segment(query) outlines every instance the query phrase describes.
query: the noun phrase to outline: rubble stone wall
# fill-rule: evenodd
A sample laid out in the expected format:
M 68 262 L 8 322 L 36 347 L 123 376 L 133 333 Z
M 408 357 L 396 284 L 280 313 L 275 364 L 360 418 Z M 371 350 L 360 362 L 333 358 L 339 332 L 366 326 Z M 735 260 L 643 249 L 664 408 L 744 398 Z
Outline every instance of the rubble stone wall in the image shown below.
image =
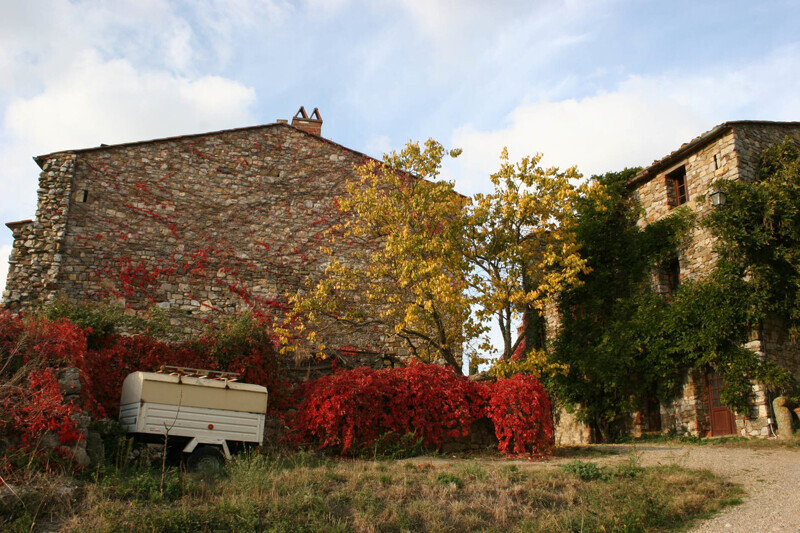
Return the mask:
M 682 435 L 686 434 L 703 437 L 710 434 L 710 422 L 708 400 L 708 389 L 705 382 L 705 377 L 701 371 L 694 369 L 684 372 L 680 393 L 670 401 L 661 404 L 661 414 L 662 432 Z
M 731 131 L 677 163 L 670 166 L 653 178 L 639 186 L 634 192 L 634 197 L 639 203 L 644 212 L 637 223 L 642 227 L 664 218 L 680 208 L 687 209 L 696 214 L 699 220 L 709 214 L 712 208 L 709 197 L 713 189 L 713 182 L 719 179 L 737 180 L 739 176 L 739 155 L 735 150 L 736 141 L 733 131 Z M 682 248 L 678 251 L 681 280 L 697 279 L 709 273 L 714 268 L 715 256 L 713 249 L 713 237 L 706 228 L 696 227 L 691 230 Z M 667 174 L 685 165 L 688 201 L 680 207 L 671 206 L 668 196 L 669 185 Z
M 355 252 L 377 246 L 376 242 L 331 241 L 325 232 L 340 220 L 336 199 L 345 194 L 345 183 L 367 156 L 282 123 L 265 126 L 54 154 L 41 161 L 39 205 L 35 222 L 16 226 L 9 275 L 3 302 L 8 309 L 21 310 L 62 295 L 74 301 L 107 301 L 126 307 L 127 312 L 143 314 L 154 305 L 168 313 L 173 324 L 189 332 L 222 315 L 259 307 L 279 315 L 285 310 L 286 294 L 304 290 L 306 282 L 317 279 L 330 261 L 320 248 L 329 247 L 343 260 Z M 351 332 L 332 327 L 324 329 L 322 341 L 330 347 L 344 346 L 405 356 L 407 348 L 389 332 L 376 328 Z
M 16 309 L 24 302 L 35 302 L 53 297 L 58 286 L 58 277 L 64 257 L 64 248 L 67 226 L 71 204 L 70 200 L 75 164 L 75 155 L 63 154 L 50 160 L 44 165 L 39 179 L 38 204 L 35 221 L 14 224 L 12 228 L 14 241 L 9 262 L 9 270 L 3 300 L 11 309 Z

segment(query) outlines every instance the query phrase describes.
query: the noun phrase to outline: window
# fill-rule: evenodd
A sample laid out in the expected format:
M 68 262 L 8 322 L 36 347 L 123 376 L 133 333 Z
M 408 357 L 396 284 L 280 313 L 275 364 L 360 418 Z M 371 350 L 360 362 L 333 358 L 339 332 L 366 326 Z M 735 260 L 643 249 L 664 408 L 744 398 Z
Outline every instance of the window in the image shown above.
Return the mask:
M 666 273 L 667 289 L 667 294 L 674 295 L 677 291 L 680 284 L 680 265 L 678 257 L 674 257 L 667 265 Z
M 666 265 L 664 272 L 664 283 L 667 295 L 671 296 L 677 292 L 678 292 L 678 287 L 681 283 L 681 263 L 677 257 L 673 257 Z
M 686 181 L 686 174 L 685 167 L 683 166 L 666 175 L 667 195 L 670 205 L 674 207 L 686 203 L 688 199 L 688 191 Z
M 676 255 L 661 265 L 659 269 L 654 272 L 654 288 L 659 294 L 670 297 L 676 293 L 680 284 L 681 271 L 679 258 Z

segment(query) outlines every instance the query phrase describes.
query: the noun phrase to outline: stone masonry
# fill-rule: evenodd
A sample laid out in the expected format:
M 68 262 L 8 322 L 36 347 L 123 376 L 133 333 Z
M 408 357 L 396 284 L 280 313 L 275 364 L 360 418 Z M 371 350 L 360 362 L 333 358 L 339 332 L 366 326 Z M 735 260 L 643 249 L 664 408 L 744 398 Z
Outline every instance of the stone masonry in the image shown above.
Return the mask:
M 357 243 L 330 240 L 325 232 L 340 220 L 336 199 L 345 194 L 345 183 L 367 156 L 320 137 L 321 121 L 317 112 L 310 119 L 300 112 L 291 125 L 284 121 L 262 126 L 54 153 L 34 158 L 42 170 L 39 180 L 36 220 L 8 223 L 15 236 L 3 304 L 9 310 L 23 310 L 62 296 L 74 301 L 107 301 L 125 307 L 129 314 L 144 314 L 154 306 L 165 310 L 173 324 L 190 332 L 221 315 L 259 308 L 280 317 L 285 309 L 287 294 L 305 290 L 307 281 L 318 279 L 329 262 L 321 247 L 327 246 L 343 261 L 358 247 L 374 247 L 378 243 Z M 406 356 L 406 348 L 390 332 L 375 328 L 365 331 L 345 331 L 325 327 L 324 343 L 349 354 Z

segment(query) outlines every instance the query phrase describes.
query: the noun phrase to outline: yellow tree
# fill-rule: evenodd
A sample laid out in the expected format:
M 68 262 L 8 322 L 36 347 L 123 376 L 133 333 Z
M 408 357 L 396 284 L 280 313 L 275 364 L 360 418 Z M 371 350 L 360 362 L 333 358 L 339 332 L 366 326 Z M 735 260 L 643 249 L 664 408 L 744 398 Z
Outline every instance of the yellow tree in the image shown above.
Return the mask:
M 339 200 L 339 207 L 346 221 L 332 231 L 334 238 L 354 243 L 350 256 L 345 258 L 332 257 L 323 279 L 315 284 L 304 296 L 294 298 L 296 314 L 305 316 L 312 326 L 324 317 L 355 328 L 380 326 L 405 342 L 411 354 L 426 361 L 441 360 L 459 370 L 463 342 L 479 335 L 482 326 L 471 314 L 468 280 L 470 266 L 462 252 L 461 239 L 464 234 L 465 206 L 469 200 L 454 191 L 453 183 L 439 178 L 442 159 L 447 155 L 458 156 L 458 150 L 447 152 L 441 144 L 431 139 L 423 144 L 409 143 L 402 151 L 386 154 L 382 162 L 371 160 L 357 169 L 357 178 L 347 185 L 348 195 Z
M 575 216 L 575 201 L 585 191 L 578 184 L 581 176 L 574 167 L 561 171 L 557 168 L 544 169 L 540 165 L 541 155 L 525 157 L 517 164 L 509 163 L 508 151 L 503 149 L 500 170 L 490 177 L 495 190 L 489 194 L 476 194 L 468 220 L 469 238 L 465 239 L 466 255 L 475 268 L 471 282 L 477 298 L 479 319 L 496 320 L 502 334 L 504 345 L 501 359 L 508 360 L 524 340 L 527 350 L 544 348 L 544 309 L 558 293 L 578 282 L 578 275 L 587 271 L 586 260 L 581 258 L 573 231 Z M 523 330 L 520 336 L 514 330 L 515 319 L 522 317 Z

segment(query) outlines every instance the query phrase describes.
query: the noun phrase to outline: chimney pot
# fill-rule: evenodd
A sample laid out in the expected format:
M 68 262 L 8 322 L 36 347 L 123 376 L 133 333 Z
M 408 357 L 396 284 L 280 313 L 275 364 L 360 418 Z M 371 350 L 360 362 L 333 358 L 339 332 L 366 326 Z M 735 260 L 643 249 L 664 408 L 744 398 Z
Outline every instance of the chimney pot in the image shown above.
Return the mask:
M 315 107 L 309 118 L 303 106 L 301 106 L 293 118 L 291 125 L 306 132 L 314 135 L 321 136 L 321 132 L 322 120 L 319 111 Z

